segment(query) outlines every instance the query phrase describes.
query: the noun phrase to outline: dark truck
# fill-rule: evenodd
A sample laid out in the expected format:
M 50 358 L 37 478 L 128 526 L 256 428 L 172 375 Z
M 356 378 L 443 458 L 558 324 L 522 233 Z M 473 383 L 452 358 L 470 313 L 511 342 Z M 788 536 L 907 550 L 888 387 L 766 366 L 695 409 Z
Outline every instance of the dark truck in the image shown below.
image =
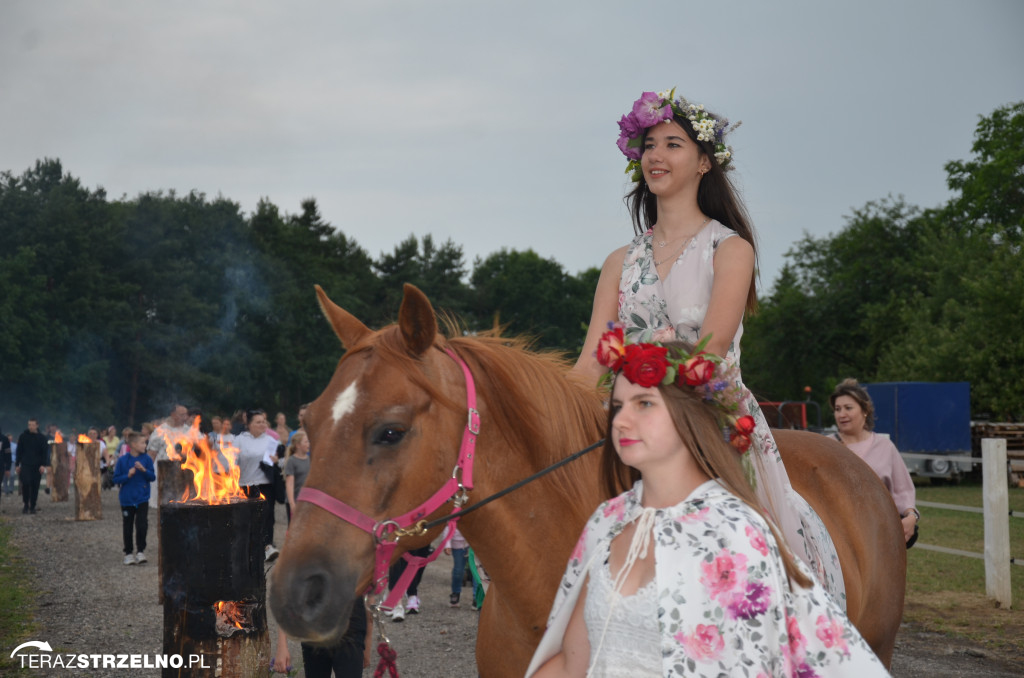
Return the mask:
M 901 454 L 910 453 L 970 457 L 972 453 L 972 439 L 970 409 L 970 386 L 968 382 L 887 382 L 864 385 L 873 401 L 875 412 L 875 432 L 888 434 Z M 908 469 L 913 474 L 929 477 L 954 478 L 971 471 L 971 465 L 942 459 L 918 459 L 903 457 Z

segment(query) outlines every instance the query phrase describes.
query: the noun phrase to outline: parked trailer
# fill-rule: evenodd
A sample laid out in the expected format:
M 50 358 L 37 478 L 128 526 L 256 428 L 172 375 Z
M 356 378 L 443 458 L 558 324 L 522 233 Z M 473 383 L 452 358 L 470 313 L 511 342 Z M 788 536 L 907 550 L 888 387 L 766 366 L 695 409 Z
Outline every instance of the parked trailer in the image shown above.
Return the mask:
M 888 382 L 864 385 L 873 401 L 875 412 L 875 431 L 887 434 L 901 453 L 959 456 L 971 456 L 972 448 L 970 406 L 970 386 L 968 382 Z M 954 478 L 971 470 L 970 465 L 939 459 L 916 459 L 903 456 L 908 469 L 913 474 L 929 477 Z

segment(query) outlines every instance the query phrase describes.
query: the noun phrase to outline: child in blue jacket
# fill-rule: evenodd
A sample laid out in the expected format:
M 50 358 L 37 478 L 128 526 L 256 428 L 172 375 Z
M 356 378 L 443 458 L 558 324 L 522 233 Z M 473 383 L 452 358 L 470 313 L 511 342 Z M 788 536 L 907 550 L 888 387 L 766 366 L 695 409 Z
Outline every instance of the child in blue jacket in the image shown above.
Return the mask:
M 119 497 L 123 517 L 124 565 L 142 564 L 148 561 L 145 555 L 146 540 L 148 528 L 148 502 L 150 495 L 150 483 L 156 480 L 154 463 L 146 452 L 146 438 L 140 432 L 133 432 L 127 435 L 129 453 L 118 458 L 114 473 L 113 482 L 120 485 Z M 132 539 L 133 525 L 138 553 L 134 551 Z

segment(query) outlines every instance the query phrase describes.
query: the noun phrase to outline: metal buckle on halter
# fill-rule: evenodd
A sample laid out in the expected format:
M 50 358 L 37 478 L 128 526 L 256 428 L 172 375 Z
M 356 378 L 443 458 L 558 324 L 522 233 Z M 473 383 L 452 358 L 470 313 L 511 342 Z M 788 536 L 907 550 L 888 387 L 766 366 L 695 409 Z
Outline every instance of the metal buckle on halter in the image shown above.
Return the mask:
M 474 435 L 478 435 L 480 431 L 480 412 L 476 409 L 471 407 L 468 409 L 467 430 Z
M 454 506 L 458 509 L 465 505 L 469 498 L 468 492 L 462 482 L 461 477 L 464 468 L 460 465 L 456 465 L 451 476 L 458 484 L 458 490 L 453 494 L 452 499 Z
M 396 535 L 396 540 L 398 532 L 403 528 L 395 521 L 390 519 L 379 522 L 375 525 L 373 534 L 375 541 L 378 545 L 388 542 L 391 535 Z

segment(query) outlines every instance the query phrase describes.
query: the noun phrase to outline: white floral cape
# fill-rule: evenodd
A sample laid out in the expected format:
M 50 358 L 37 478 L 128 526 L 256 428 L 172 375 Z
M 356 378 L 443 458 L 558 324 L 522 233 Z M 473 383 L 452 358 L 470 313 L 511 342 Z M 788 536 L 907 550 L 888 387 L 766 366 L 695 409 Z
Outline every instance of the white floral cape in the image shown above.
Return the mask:
M 664 676 L 746 676 L 753 678 L 784 676 L 849 676 L 859 678 L 890 675 L 836 603 L 812 577 L 813 586 L 805 589 L 788 581 L 775 539 L 763 518 L 714 480 L 702 484 L 681 504 L 657 512 L 654 530 L 655 571 Z M 598 507 L 588 522 L 572 554 L 555 599 L 547 629 L 526 673 L 529 677 L 561 649 L 563 634 L 578 598 L 580 586 L 594 564 L 607 558 L 610 541 L 641 513 L 642 480 L 634 488 Z M 805 574 L 812 576 L 805 565 L 798 561 Z

